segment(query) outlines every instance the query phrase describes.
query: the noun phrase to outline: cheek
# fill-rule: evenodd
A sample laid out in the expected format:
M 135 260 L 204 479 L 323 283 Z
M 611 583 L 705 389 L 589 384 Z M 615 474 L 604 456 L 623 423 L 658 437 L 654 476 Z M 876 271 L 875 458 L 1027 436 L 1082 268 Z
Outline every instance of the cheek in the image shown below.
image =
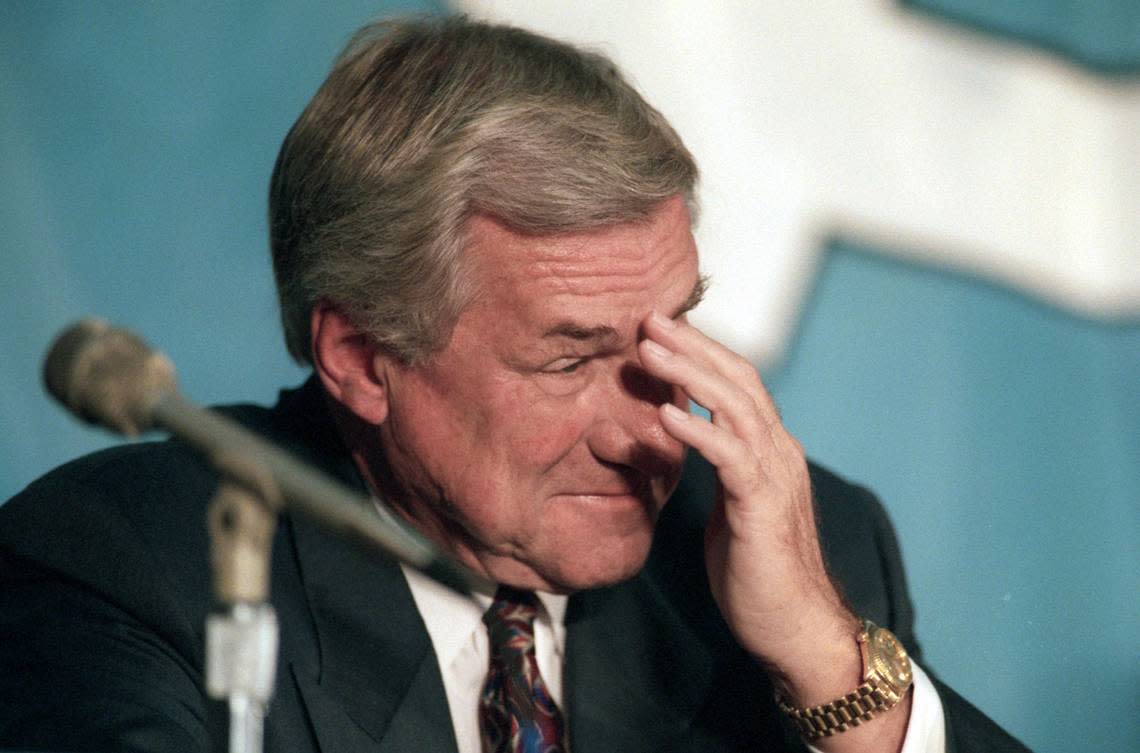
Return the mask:
M 509 413 L 503 424 L 506 430 L 503 444 L 510 447 L 510 454 L 517 464 L 539 472 L 554 466 L 580 444 L 593 416 L 589 401 L 583 394 L 554 397 L 548 395 L 520 394 L 512 402 Z

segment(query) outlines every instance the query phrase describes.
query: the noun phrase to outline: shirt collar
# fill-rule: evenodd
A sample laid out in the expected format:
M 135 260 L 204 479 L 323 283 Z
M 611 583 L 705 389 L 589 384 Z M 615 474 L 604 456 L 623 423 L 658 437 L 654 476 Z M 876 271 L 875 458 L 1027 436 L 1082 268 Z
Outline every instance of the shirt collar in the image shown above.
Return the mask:
M 411 567 L 401 564 L 418 610 L 426 626 L 438 659 L 442 666 L 447 666 L 456 658 L 477 630 L 482 630 L 482 616 L 491 605 L 492 596 L 478 592 L 471 597 L 465 597 L 440 584 Z M 563 625 L 568 599 L 566 595 L 536 592 L 540 607 L 538 619 L 549 620 L 554 638 L 556 654 L 562 655 L 565 631 Z

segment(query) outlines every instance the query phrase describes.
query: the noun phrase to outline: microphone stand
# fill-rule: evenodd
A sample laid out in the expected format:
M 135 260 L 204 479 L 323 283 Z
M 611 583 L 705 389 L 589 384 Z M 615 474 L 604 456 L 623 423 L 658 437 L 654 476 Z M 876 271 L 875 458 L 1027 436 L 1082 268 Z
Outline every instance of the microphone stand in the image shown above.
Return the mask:
M 274 686 L 279 637 L 276 614 L 268 602 L 271 546 L 278 512 L 285 503 L 270 473 L 256 462 L 232 453 L 213 455 L 210 459 L 219 474 L 219 485 L 207 513 L 215 596 L 225 612 L 208 615 L 206 629 L 206 686 L 209 697 L 227 701 L 229 713 L 228 753 L 263 753 L 264 719 Z

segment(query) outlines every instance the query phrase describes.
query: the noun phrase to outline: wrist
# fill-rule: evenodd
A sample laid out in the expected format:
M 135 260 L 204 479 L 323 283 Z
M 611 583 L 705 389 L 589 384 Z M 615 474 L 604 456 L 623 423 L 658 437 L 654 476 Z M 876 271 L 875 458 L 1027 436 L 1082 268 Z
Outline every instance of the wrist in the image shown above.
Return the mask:
M 794 637 L 772 647 L 759 660 L 772 677 L 778 694 L 790 703 L 797 706 L 811 706 L 826 702 L 848 691 L 862 681 L 863 664 L 858 645 L 854 639 L 860 627 L 860 621 L 850 613 L 844 612 L 817 621 L 798 630 Z
M 905 650 L 891 632 L 868 621 L 863 621 L 854 636 L 861 667 L 859 682 L 825 701 L 805 700 L 820 690 L 819 684 L 793 696 L 778 689 L 777 698 L 782 712 L 788 716 L 807 740 L 814 741 L 853 729 L 874 718 L 892 716 L 904 723 L 910 701 L 908 694 L 913 681 L 910 664 Z M 878 733 L 901 729 L 898 724 L 878 724 Z M 798 689 L 785 683 L 790 693 L 796 693 Z M 900 708 L 902 713 L 891 713 Z

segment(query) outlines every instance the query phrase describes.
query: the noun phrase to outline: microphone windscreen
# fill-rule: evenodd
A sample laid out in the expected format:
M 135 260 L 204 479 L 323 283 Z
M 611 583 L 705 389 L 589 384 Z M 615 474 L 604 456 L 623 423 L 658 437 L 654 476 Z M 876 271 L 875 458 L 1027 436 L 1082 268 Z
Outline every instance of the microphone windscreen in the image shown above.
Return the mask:
M 100 319 L 85 319 L 63 330 L 53 342 L 45 359 L 43 375 L 47 391 L 71 412 L 83 420 L 131 436 L 152 428 L 152 408 L 162 397 L 177 391 L 173 364 L 162 354 L 152 350 L 139 338 L 127 330 L 113 327 Z

